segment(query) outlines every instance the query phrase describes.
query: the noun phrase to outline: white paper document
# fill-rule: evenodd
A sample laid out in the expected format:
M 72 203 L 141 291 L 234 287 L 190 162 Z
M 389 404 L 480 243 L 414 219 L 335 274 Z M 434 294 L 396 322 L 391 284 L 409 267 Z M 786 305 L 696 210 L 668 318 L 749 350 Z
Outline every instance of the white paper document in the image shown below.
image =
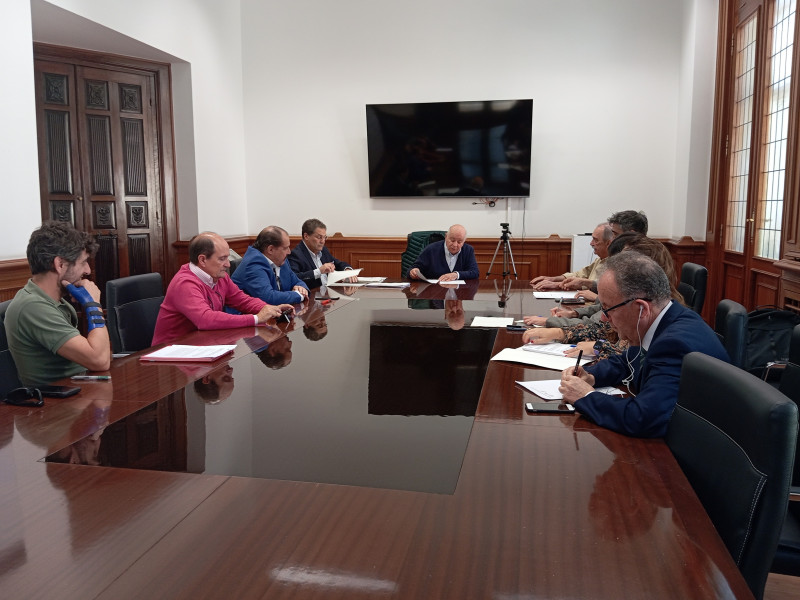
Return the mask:
M 449 286 L 462 285 L 466 284 L 466 280 L 460 280 L 440 281 L 437 279 L 425 279 L 428 283 L 444 285 L 445 286 Z
M 358 283 L 379 283 L 385 281 L 386 277 L 358 277 Z
M 572 291 L 534 291 L 533 294 L 536 299 L 550 299 L 571 298 L 575 298 L 577 293 L 578 292 Z
M 495 317 L 475 316 L 471 324 L 472 327 L 494 327 L 501 328 L 513 324 L 513 317 Z
M 382 282 L 367 283 L 365 287 L 369 287 L 373 288 L 375 287 L 390 288 L 396 288 L 400 289 L 405 288 L 410 286 L 410 282 L 388 282 L 384 281 Z
M 351 270 L 334 271 L 327 274 L 327 285 L 354 285 L 341 281 L 353 277 L 357 278 L 362 269 L 349 269 Z
M 539 344 L 528 343 L 520 348 L 529 352 L 534 352 L 559 356 L 564 356 L 565 352 L 572 350 L 576 347 L 573 345 L 559 343 Z M 575 358 L 572 359 L 574 362 Z
M 576 359 L 563 356 L 558 356 L 536 352 L 530 352 L 519 348 L 515 349 L 511 348 L 506 348 L 494 356 L 491 360 L 498 360 L 507 361 L 543 367 L 560 371 L 576 365 Z M 582 366 L 592 360 L 587 358 L 581 360 Z
M 201 346 L 179 345 L 170 345 L 149 354 L 140 357 L 140 360 L 147 361 L 175 361 L 208 362 L 235 350 L 236 345 L 219 345 Z
M 559 392 L 560 378 L 553 380 L 523 381 L 516 382 L 530 392 L 546 400 L 558 400 L 563 399 L 563 395 Z M 622 391 L 613 387 L 601 387 L 594 390 L 611 395 L 625 395 Z

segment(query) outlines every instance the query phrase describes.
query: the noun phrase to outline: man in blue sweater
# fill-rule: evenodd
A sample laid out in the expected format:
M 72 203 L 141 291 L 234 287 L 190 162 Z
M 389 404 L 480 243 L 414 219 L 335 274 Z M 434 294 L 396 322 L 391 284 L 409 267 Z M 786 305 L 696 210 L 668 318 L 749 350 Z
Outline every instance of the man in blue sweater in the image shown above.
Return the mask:
M 473 248 L 465 243 L 467 235 L 466 230 L 462 225 L 455 224 L 449 228 L 444 241 L 433 243 L 424 248 L 408 273 L 410 279 L 437 279 L 441 282 L 457 280 L 477 279 L 480 275 Z

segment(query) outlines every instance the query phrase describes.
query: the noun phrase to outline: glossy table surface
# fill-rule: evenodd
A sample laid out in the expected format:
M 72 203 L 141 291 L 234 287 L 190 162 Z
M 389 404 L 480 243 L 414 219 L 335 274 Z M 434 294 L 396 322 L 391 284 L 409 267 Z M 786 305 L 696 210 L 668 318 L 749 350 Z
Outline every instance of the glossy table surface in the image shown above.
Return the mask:
M 394 328 L 446 329 L 476 315 L 517 316 L 544 312 L 552 303 L 535 302 L 524 283 L 506 291 L 490 280 L 457 292 L 460 301 L 436 286 L 415 286 L 414 290 L 368 289 L 347 290 L 326 307 L 316 302 L 288 326 L 190 334 L 185 343 L 236 343 L 235 353 L 209 365 L 142 364 L 136 355 L 113 361 L 110 383 L 82 383 L 80 395 L 64 400 L 49 399 L 42 409 L 0 406 L 0 497 L 4 511 L 0 533 L 0 596 L 27 598 L 615 598 L 751 598 L 751 594 L 663 440 L 632 439 L 599 428 L 577 415 L 527 415 L 522 405 L 533 398 L 514 381 L 556 377 L 557 373 L 494 360 L 486 367 L 475 416 L 445 416 L 471 424 L 465 432 L 436 435 L 437 425 L 421 425 L 424 405 L 413 404 L 419 384 L 413 379 L 386 387 L 410 399 L 413 416 L 402 416 L 397 399 L 382 404 L 380 387 L 367 390 L 369 377 L 379 344 L 369 331 Z M 44 462 L 43 457 L 72 448 L 71 461 L 92 463 L 72 445 L 81 440 L 102 439 L 101 432 L 160 402 L 186 408 L 188 456 L 204 456 L 202 472 L 214 461 L 241 463 L 244 455 L 276 454 L 275 466 L 295 460 L 313 473 L 301 481 L 296 472 L 228 474 L 189 473 Z M 370 480 L 322 482 L 307 457 L 327 452 L 329 462 L 354 465 L 352 471 L 401 470 L 400 463 L 413 465 L 412 475 L 450 451 L 461 468 L 438 490 Z M 193 382 L 227 372 L 234 376 L 234 389 L 217 403 L 200 403 Z M 291 361 L 280 369 L 265 368 L 253 353 L 267 344 L 282 349 L 291 341 Z M 350 437 L 392 437 L 372 422 L 399 423 L 398 447 L 348 445 Z M 249 421 L 261 411 L 268 428 L 227 457 L 212 456 L 211 449 L 254 434 Z M 487 356 L 520 343 L 520 334 L 498 330 Z M 328 325 L 325 337 L 314 342 L 304 337 L 302 324 L 321 325 Z M 205 432 L 201 444 L 191 440 L 193 432 Z M 458 376 L 447 372 L 455 393 Z

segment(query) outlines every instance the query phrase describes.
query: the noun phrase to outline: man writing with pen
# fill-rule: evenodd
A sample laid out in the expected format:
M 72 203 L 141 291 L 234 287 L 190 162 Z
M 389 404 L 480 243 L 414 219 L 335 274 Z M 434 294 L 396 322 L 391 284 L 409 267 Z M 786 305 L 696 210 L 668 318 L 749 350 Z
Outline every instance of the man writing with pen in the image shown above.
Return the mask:
M 16 294 L 6 312 L 5 327 L 10 350 L 23 386 L 31 386 L 90 371 L 104 371 L 110 367 L 111 353 L 109 337 L 99 303 L 101 294 L 94 282 L 83 278 L 91 272 L 88 262 L 98 247 L 90 235 L 76 230 L 69 223 L 48 221 L 32 233 L 27 248 L 27 256 L 32 276 L 25 286 Z M 87 336 L 82 336 L 77 328 L 78 320 L 76 309 L 65 299 L 65 295 L 71 297 L 86 314 Z
M 682 360 L 689 352 L 698 351 L 729 362 L 729 357 L 713 330 L 693 311 L 672 300 L 669 280 L 663 269 L 651 258 L 630 250 L 608 258 L 598 281 L 598 292 L 603 317 L 630 345 L 624 352 L 586 367 L 571 367 L 562 372 L 560 390 L 566 403 L 573 404 L 576 410 L 596 423 L 618 432 L 637 437 L 663 437 L 677 400 Z M 622 398 L 595 391 L 594 386 L 625 386 L 629 396 Z

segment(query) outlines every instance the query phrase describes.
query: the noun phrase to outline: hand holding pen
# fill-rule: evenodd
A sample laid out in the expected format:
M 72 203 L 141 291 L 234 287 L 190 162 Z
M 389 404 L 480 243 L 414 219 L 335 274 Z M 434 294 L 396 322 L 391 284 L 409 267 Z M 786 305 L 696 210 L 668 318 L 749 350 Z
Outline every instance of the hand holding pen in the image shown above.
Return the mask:
M 561 382 L 559 389 L 563 396 L 564 401 L 571 404 L 593 391 L 594 381 L 594 376 L 584 370 L 580 363 L 582 356 L 582 352 L 580 352 L 575 366 L 564 370 L 562 373 Z

